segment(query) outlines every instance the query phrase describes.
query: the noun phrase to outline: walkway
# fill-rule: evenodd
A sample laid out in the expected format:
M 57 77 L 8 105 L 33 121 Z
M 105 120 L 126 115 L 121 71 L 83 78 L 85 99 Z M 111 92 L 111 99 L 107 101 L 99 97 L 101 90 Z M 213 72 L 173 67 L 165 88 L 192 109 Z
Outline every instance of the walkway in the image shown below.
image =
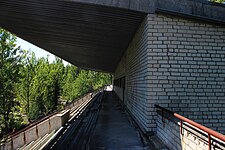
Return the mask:
M 122 109 L 118 99 L 114 93 L 110 92 L 106 92 L 105 96 L 102 103 L 102 108 L 99 114 L 99 117 L 95 128 L 94 131 L 93 137 L 91 139 L 90 145 L 90 149 L 111 149 L 109 150 L 116 149 L 137 150 L 144 149 L 140 137 L 139 137 L 137 132 L 133 126 L 130 123 L 127 116 Z

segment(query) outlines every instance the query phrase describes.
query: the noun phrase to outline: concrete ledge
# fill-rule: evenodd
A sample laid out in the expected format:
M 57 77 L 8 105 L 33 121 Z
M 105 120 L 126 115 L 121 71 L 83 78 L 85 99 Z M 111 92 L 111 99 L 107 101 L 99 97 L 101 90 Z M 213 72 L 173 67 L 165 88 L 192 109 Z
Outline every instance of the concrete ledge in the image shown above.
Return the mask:
M 225 5 L 223 4 L 215 4 L 211 2 L 209 2 L 205 0 L 164 0 L 159 0 L 157 1 L 156 2 L 156 12 L 162 12 L 170 14 L 172 13 L 176 15 L 182 16 L 186 15 L 190 17 L 190 16 L 194 18 L 202 20 L 203 19 L 207 21 L 207 20 L 211 22 L 221 22 L 225 23 L 225 16 L 224 18 L 225 10 Z
M 53 130 L 57 130 L 66 123 L 69 119 L 69 114 L 70 116 L 69 110 L 65 111 L 64 110 L 61 114 L 57 114 L 46 120 L 32 127 L 24 132 L 22 132 L 19 134 L 13 137 L 12 138 L 12 139 L 8 141 L 3 145 L 0 146 L 0 150 L 18 149 L 19 148 L 26 144 L 28 144 L 33 141 L 37 140 L 39 138 L 43 137 L 48 133 L 52 132 Z
M 22 147 L 25 143 L 26 145 L 24 137 L 26 136 L 24 134 L 26 133 L 23 132 L 19 134 L 12 138 L 13 145 L 13 149 L 16 149 Z
M 25 139 L 26 143 L 30 143 L 30 142 L 35 140 L 38 139 L 38 133 L 37 128 L 38 127 L 34 126 L 33 127 L 25 131 Z
M 68 122 L 70 115 L 70 111 L 68 110 L 66 111 L 61 114 L 57 114 L 56 116 L 61 118 L 61 126 L 65 125 L 66 122 Z
M 58 114 L 56 114 L 53 116 L 45 120 L 30 128 L 25 131 L 18 134 L 14 136 L 3 144 L 4 145 L 0 145 L 0 150 L 11 150 L 20 148 L 26 144 L 28 144 L 38 139 L 38 138 L 42 138 L 46 136 L 48 133 L 52 134 L 68 122 L 70 115 L 70 109 L 65 109 L 67 110 L 62 111 Z M 91 98 L 91 96 L 92 95 L 88 94 L 86 95 L 80 99 L 70 104 L 68 107 L 69 108 L 77 107 L 79 104 Z M 43 139 L 46 140 L 48 140 L 48 138 Z
M 8 140 L 5 144 L 0 146 L 0 150 L 9 150 L 13 149 L 13 145 L 12 140 Z
M 120 8 L 132 10 L 141 12 L 150 13 L 154 13 L 158 11 L 166 11 L 169 13 L 173 12 L 178 15 L 187 15 L 195 17 L 198 19 L 200 18 L 204 18 L 204 19 L 218 22 L 225 22 L 225 16 L 224 18 L 225 10 L 225 5 L 216 3 L 210 2 L 206 0 L 143 0 L 139 1 L 135 0 L 102 0 L 98 1 L 88 0 L 70 0 L 70 1 L 83 3 L 95 5 L 100 5 L 104 6 Z
M 69 119 L 69 113 L 70 115 L 69 110 L 65 111 L 64 113 L 60 114 L 58 114 L 50 118 L 50 131 L 56 130 L 58 129 L 66 123 Z
M 98 1 L 90 0 L 71 0 L 69 1 L 84 3 L 89 4 L 100 5 L 104 6 L 120 8 L 127 9 L 135 11 L 148 12 L 153 12 L 154 8 L 154 0 L 123 0 L 96 0 Z
M 38 135 L 39 137 L 43 137 L 45 134 L 50 132 L 50 124 L 49 119 L 46 120 L 37 125 Z
M 50 118 L 50 131 L 52 131 L 58 129 L 61 125 L 61 119 L 58 119 L 61 117 L 57 116 L 54 116 Z

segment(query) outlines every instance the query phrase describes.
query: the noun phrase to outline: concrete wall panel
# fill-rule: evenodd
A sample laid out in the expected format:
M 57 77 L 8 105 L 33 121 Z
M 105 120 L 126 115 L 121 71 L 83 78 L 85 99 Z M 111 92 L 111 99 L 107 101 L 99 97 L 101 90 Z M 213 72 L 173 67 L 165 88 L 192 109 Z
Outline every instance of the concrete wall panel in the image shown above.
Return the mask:
M 56 129 L 60 128 L 62 123 L 61 118 L 62 117 L 56 115 L 50 118 L 50 131 L 56 130 Z
M 69 111 L 68 109 L 67 111 L 66 111 L 62 114 L 58 114 L 50 118 L 50 131 L 56 130 L 60 128 L 62 126 L 69 120 L 69 114 L 70 116 Z
M 8 141 L 3 145 L 0 146 L 0 150 L 9 150 L 13 149 L 13 145 L 11 140 L 9 141 Z
M 46 120 L 42 122 L 37 125 L 38 132 L 38 136 L 41 137 L 42 137 L 48 133 L 50 133 L 50 122 L 48 118 L 47 120 Z
M 25 131 L 25 139 L 26 143 L 29 143 L 37 139 L 38 139 L 38 134 L 37 127 L 35 126 Z
M 68 121 L 70 116 L 70 111 L 68 110 L 69 111 L 65 111 L 61 116 L 61 124 L 62 122 L 61 126 L 65 125 Z
M 23 132 L 19 134 L 12 138 L 13 144 L 13 149 L 16 149 L 22 147 L 25 143 L 26 145 L 24 137 L 26 136 L 24 134 L 26 133 Z

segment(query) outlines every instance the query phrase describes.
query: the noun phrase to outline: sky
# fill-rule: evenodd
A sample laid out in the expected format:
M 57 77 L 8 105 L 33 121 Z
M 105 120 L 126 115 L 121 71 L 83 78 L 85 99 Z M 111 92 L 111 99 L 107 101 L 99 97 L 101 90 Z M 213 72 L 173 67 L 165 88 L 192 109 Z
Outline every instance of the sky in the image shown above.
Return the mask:
M 18 37 L 17 38 L 17 42 L 16 42 L 19 47 L 20 45 L 22 49 L 26 50 L 30 50 L 34 52 L 36 57 L 38 58 L 43 57 L 47 57 L 48 54 L 49 56 L 49 62 L 53 62 L 55 59 L 55 55 L 52 54 L 46 51 L 45 50 L 38 47 Z M 64 65 L 66 65 L 69 63 L 63 60 Z

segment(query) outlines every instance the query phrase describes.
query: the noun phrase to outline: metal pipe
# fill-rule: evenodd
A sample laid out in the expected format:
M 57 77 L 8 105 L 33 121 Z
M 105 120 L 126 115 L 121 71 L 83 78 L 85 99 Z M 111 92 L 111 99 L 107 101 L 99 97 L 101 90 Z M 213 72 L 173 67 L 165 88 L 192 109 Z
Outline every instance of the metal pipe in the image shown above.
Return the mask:
M 183 130 L 182 132 L 183 128 L 183 122 L 184 121 L 180 120 L 180 134 L 183 135 Z
M 202 125 L 191 120 L 180 115 L 176 113 L 174 113 L 174 116 L 179 119 L 188 123 L 202 130 L 203 131 L 204 131 L 209 134 L 215 137 L 220 139 L 221 140 L 225 142 L 225 136 L 217 132 Z
M 209 133 L 208 136 L 208 150 L 211 150 L 211 137 Z

